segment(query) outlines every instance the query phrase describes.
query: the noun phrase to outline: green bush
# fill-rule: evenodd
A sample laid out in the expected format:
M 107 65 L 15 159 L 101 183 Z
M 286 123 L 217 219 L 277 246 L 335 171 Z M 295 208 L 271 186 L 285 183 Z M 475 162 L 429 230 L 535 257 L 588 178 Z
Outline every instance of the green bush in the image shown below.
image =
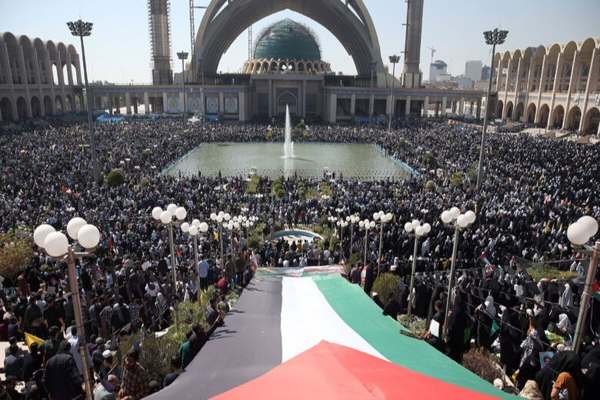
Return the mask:
M 114 169 L 108 173 L 105 178 L 107 184 L 112 187 L 120 186 L 120 185 L 124 184 L 125 180 L 125 176 L 123 170 L 119 169 Z
M 283 178 L 278 178 L 277 180 L 273 181 L 272 186 L 272 195 L 273 195 L 279 199 L 283 198 L 285 194 L 285 188 L 283 184 Z
M 254 194 L 258 193 L 258 187 L 260 183 L 260 177 L 256 175 L 253 175 L 250 179 L 250 180 L 247 184 L 246 189 L 246 193 L 249 194 Z
M 450 183 L 454 186 L 457 187 L 461 187 L 463 184 L 463 177 L 461 173 L 459 172 L 455 172 L 451 175 L 450 179 Z
M 431 152 L 427 152 L 422 156 L 422 160 L 425 165 L 429 168 L 434 168 L 436 164 L 435 159 L 432 153 Z
M 145 369 L 149 376 L 149 380 L 155 380 L 161 383 L 165 376 L 171 372 L 171 358 L 178 354 L 179 347 L 182 342 L 177 336 L 167 334 L 159 338 L 152 334 L 145 334 L 142 339 L 141 334 L 137 334 L 121 338 L 119 346 L 121 357 L 125 355 L 129 349 L 133 347 L 135 343 L 140 343 L 141 349 L 140 358 L 139 362 Z
M 428 180 L 425 185 L 425 189 L 428 191 L 434 191 L 435 189 L 435 185 L 433 181 L 432 180 Z
M 546 278 L 551 280 L 555 279 L 562 280 L 569 280 L 577 277 L 577 273 L 569 270 L 562 270 L 546 265 L 539 265 L 527 269 L 527 273 L 532 277 L 535 282 L 537 282 L 544 278 Z
M 23 229 L 14 229 L 5 233 L 0 233 L 0 275 L 5 278 L 11 280 L 15 279 L 18 275 L 28 267 L 33 255 L 33 243 L 31 235 Z
M 266 132 L 266 134 L 265 136 L 267 141 L 269 141 L 273 140 L 273 132 L 271 128 L 268 128 Z
M 389 273 L 384 273 L 377 277 L 373 285 L 372 291 L 378 293 L 379 297 L 384 305 L 388 303 L 392 299 L 399 295 L 399 277 L 393 274 Z

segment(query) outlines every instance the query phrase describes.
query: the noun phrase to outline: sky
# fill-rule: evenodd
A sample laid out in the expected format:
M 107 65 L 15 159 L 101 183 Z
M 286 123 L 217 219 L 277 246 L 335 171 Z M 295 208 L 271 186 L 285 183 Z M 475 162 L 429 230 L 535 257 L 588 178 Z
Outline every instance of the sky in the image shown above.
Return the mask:
M 600 37 L 600 0 L 425 0 L 421 54 L 421 69 L 427 79 L 431 60 L 430 47 L 436 48 L 435 59 L 443 59 L 448 65 L 448 72 L 454 75 L 463 74 L 466 60 L 481 60 L 488 65 L 491 51 L 484 43 L 482 31 L 498 27 L 510 31 L 507 41 L 499 50 L 510 50 L 543 44 L 565 43 L 571 40 L 581 41 L 588 37 Z M 0 0 L 0 32 L 4 31 L 73 44 L 80 50 L 77 42 L 64 23 L 80 18 L 94 23 L 92 36 L 86 39 L 86 54 L 88 61 L 88 72 L 91 80 L 104 80 L 116 83 L 147 83 L 151 81 L 151 71 L 147 0 Z M 391 54 L 400 54 L 404 48 L 406 5 L 405 0 L 363 0 L 370 13 L 377 31 L 384 63 Z M 283 11 L 260 21 L 253 26 L 254 38 L 267 26 L 283 18 L 288 17 L 310 26 L 318 36 L 324 61 L 331 63 L 333 70 L 351 74 L 356 72 L 352 59 L 334 36 L 314 21 L 292 11 Z M 172 55 L 181 50 L 189 51 L 190 45 L 188 0 L 171 0 L 171 27 Z M 223 72 L 238 72 L 247 58 L 248 34 L 244 31 L 222 57 L 218 69 Z M 196 27 L 200 26 L 202 10 L 196 10 Z M 196 0 L 197 5 L 207 5 L 210 0 Z M 180 71 L 179 62 L 173 62 L 174 71 Z

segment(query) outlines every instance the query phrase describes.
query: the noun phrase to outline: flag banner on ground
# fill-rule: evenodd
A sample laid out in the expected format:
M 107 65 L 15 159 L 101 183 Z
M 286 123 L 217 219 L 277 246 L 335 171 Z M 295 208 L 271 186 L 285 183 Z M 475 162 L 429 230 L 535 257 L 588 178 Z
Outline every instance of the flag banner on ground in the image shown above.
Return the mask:
M 40 346 L 44 344 L 44 340 L 34 335 L 33 335 L 26 332 L 24 334 L 24 341 L 27 347 L 31 349 L 31 345 L 35 343 Z
M 444 399 L 466 399 L 513 398 L 439 352 L 424 341 L 400 334 L 403 327 L 395 320 L 382 314 L 382 310 L 356 285 L 350 283 L 338 274 L 310 274 L 299 277 L 277 275 L 271 271 L 267 273 L 258 273 L 243 293 L 235 307 L 225 319 L 225 325 L 217 330 L 181 376 L 167 388 L 149 397 L 150 400 L 175 399 L 206 399 L 221 395 L 223 399 L 247 398 L 368 399 L 372 398 L 417 399 L 437 399 L 442 392 Z M 406 390 L 406 396 L 391 387 L 388 378 L 399 387 Z M 371 397 L 366 395 L 365 385 L 369 387 Z M 379 391 L 387 396 L 373 397 Z M 362 363 L 372 366 L 363 370 Z M 265 390 L 270 385 L 276 385 L 272 390 Z M 286 380 L 295 377 L 294 384 Z M 278 381 L 277 376 L 287 377 Z

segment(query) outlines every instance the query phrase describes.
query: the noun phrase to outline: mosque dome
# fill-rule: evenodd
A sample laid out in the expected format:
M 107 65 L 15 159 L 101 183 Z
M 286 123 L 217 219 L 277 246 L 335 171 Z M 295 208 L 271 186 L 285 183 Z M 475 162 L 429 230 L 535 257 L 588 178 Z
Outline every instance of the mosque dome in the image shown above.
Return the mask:
M 301 24 L 290 19 L 285 19 L 275 23 L 263 31 L 257 40 L 254 55 L 254 59 L 276 59 L 299 60 L 321 60 L 321 52 L 317 40 L 314 35 L 308 28 Z

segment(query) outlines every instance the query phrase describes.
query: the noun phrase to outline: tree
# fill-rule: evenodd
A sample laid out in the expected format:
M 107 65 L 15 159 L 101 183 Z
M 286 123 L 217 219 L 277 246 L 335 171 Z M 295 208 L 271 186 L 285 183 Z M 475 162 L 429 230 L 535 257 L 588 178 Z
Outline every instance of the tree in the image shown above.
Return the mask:
M 23 229 L 14 229 L 6 233 L 0 233 L 0 275 L 5 278 L 11 280 L 15 279 L 18 275 L 28 267 L 33 255 L 33 242 L 29 233 Z
M 123 170 L 119 169 L 114 169 L 108 173 L 105 178 L 107 184 L 112 187 L 120 186 L 120 185 L 124 184 L 125 180 L 125 176 Z
M 372 290 L 378 294 L 381 301 L 384 306 L 391 300 L 399 295 L 399 277 L 393 274 L 389 273 L 384 273 L 379 275 L 374 282 Z
M 461 187 L 463 183 L 463 177 L 461 173 L 459 172 L 455 172 L 451 175 L 450 179 L 450 183 L 454 186 L 457 187 Z

